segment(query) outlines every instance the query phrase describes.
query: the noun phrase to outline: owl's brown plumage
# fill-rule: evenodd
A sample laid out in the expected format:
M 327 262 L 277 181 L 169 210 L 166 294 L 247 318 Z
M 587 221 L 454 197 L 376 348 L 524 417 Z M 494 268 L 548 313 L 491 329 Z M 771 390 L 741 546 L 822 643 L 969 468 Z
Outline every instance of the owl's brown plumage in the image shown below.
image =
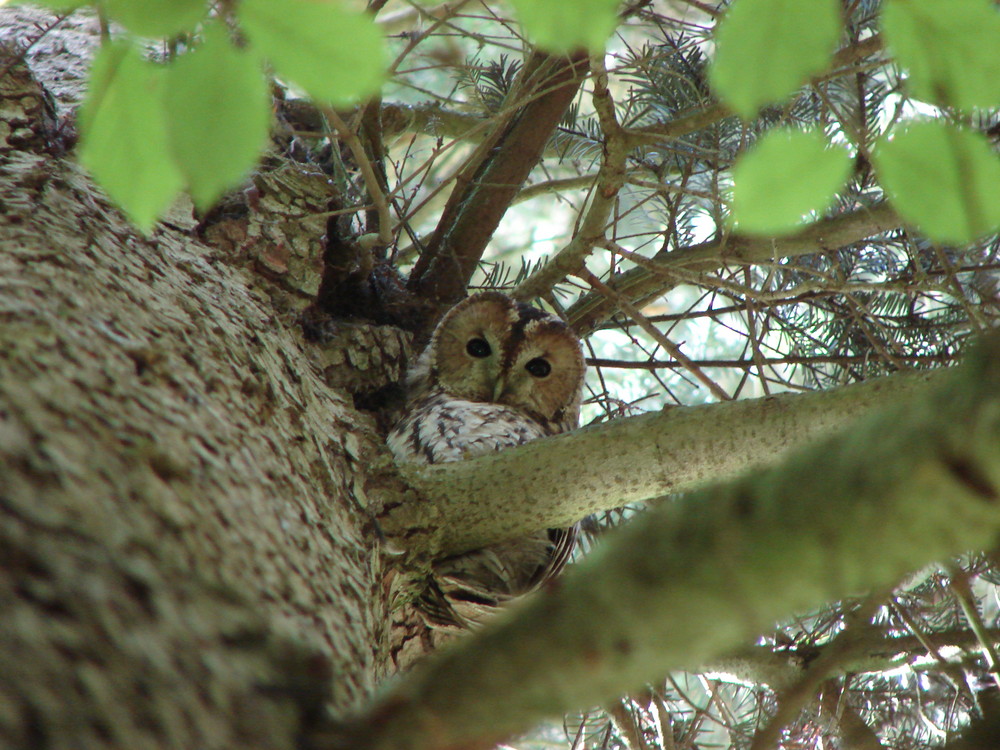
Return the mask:
M 576 428 L 578 424 L 585 368 L 579 339 L 561 319 L 494 291 L 473 295 L 451 309 L 438 324 L 429 343 L 407 375 L 407 412 L 389 434 L 387 442 L 399 462 L 440 463 L 478 456 Z M 418 603 L 428 623 L 434 627 L 468 626 L 505 601 L 528 592 L 562 568 L 574 548 L 576 528 L 547 531 L 436 562 L 433 580 Z
M 514 300 L 499 292 L 484 292 L 468 298 L 451 309 L 438 324 L 427 346 L 407 375 L 408 421 L 437 394 L 444 394 L 452 401 L 508 407 L 483 409 L 481 413 L 510 414 L 513 420 L 534 422 L 547 436 L 575 428 L 578 423 L 585 367 L 579 340 L 564 322 L 555 316 Z M 398 450 L 392 441 L 403 423 L 390 434 L 390 445 L 400 460 L 413 460 L 406 450 Z

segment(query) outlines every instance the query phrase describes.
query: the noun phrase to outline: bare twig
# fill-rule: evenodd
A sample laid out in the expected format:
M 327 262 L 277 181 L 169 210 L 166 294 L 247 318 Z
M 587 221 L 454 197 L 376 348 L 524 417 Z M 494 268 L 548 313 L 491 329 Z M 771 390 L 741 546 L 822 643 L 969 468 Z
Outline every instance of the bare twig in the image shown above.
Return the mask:
M 333 108 L 326 108 L 325 114 L 351 152 L 362 174 L 366 188 L 379 217 L 379 241 L 383 247 L 391 246 L 393 239 L 393 225 L 387 198 L 381 187 L 373 166 L 355 131 L 350 128 L 347 124 Z
M 692 375 L 706 386 L 718 398 L 723 401 L 731 400 L 731 396 L 709 377 L 689 358 L 681 352 L 679 347 L 671 341 L 641 314 L 641 312 L 626 299 L 600 281 L 592 272 L 585 268 L 576 275 L 585 280 L 599 293 L 608 297 L 627 315 L 631 318 L 651 337 L 684 366 Z
M 583 265 L 586 258 L 592 251 L 598 240 L 603 239 L 609 217 L 625 178 L 625 160 L 628 150 L 622 138 L 622 130 L 618 122 L 612 97 L 608 88 L 608 74 L 601 55 L 595 55 L 589 60 L 593 83 L 593 102 L 605 136 L 604 157 L 591 198 L 590 205 L 573 239 L 538 271 L 523 281 L 512 293 L 515 298 L 532 299 L 548 293 L 552 287 L 566 276 L 575 274 Z
M 755 358 L 751 359 L 701 359 L 689 361 L 698 367 L 752 369 L 759 364 L 764 366 L 837 364 L 842 366 L 864 364 L 871 361 L 871 356 L 833 355 L 831 356 L 800 356 L 762 357 L 759 361 Z M 655 360 L 643 361 L 630 361 L 591 357 L 586 360 L 589 366 L 623 369 L 638 369 L 645 370 L 686 368 L 687 365 L 678 361 Z M 894 358 L 915 365 L 947 365 L 955 362 L 958 358 L 957 354 L 951 356 L 925 355 L 902 355 Z
M 806 703 L 812 700 L 820 686 L 842 661 L 849 660 L 858 643 L 866 640 L 866 636 L 875 629 L 870 621 L 884 596 L 869 596 L 858 611 L 852 614 L 851 620 L 820 657 L 813 662 L 798 682 L 781 692 L 778 699 L 778 710 L 766 726 L 760 729 L 754 737 L 750 750 L 771 750 L 779 745 L 780 731 L 792 721 Z
M 754 262 L 805 255 L 839 248 L 898 226 L 899 220 L 894 211 L 887 203 L 816 222 L 790 237 L 768 238 L 733 235 L 677 250 L 659 252 L 651 260 L 662 265 L 697 273 L 719 268 L 729 261 Z M 644 268 L 636 268 L 617 275 L 606 284 L 634 304 L 641 304 L 666 292 L 675 285 Z M 567 310 L 567 318 L 580 335 L 588 334 L 616 311 L 614 304 L 603 295 L 587 295 Z

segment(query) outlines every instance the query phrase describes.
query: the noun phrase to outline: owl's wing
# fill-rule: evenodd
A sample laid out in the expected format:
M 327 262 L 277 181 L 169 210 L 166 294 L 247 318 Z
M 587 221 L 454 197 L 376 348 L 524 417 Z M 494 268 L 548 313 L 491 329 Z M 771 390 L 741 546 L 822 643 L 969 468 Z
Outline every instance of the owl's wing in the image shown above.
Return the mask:
M 551 529 L 437 561 L 416 602 L 418 611 L 430 629 L 447 633 L 456 633 L 485 621 L 503 604 L 536 589 L 561 571 L 571 556 L 577 537 L 577 526 L 566 529 Z M 439 392 L 422 399 L 390 433 L 386 441 L 397 459 L 402 462 L 443 463 L 483 455 L 534 440 L 547 434 L 542 426 L 517 410 L 505 405 L 464 401 Z

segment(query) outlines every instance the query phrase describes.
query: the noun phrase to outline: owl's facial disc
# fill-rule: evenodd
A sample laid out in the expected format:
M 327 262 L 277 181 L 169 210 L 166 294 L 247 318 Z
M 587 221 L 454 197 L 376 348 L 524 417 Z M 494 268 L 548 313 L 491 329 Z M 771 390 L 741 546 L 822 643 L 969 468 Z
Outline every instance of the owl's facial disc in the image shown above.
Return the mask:
M 581 350 L 577 341 L 566 333 L 565 327 L 558 321 L 536 320 L 525 326 L 525 338 L 511 355 L 502 375 L 503 382 L 497 386 L 495 401 L 521 408 L 544 419 L 559 419 L 561 415 L 578 410 L 580 388 L 584 367 Z
M 554 432 L 572 429 L 578 417 L 585 366 L 579 340 L 565 324 L 553 315 L 517 302 L 499 292 L 484 292 L 468 298 L 451 309 L 439 323 L 425 352 L 429 383 L 440 392 L 456 399 L 509 406 Z
M 434 366 L 440 383 L 445 391 L 459 398 L 481 402 L 491 402 L 501 372 L 503 353 L 517 312 L 508 298 L 497 294 L 486 294 L 476 297 L 472 297 L 454 308 L 442 321 L 435 334 L 433 345 L 435 356 Z

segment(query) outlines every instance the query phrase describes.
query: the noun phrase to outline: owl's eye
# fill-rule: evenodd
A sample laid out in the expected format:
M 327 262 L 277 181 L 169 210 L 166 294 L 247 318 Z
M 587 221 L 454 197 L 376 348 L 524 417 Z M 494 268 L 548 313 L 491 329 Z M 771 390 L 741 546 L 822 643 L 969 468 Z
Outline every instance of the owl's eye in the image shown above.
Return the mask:
M 525 368 L 531 375 L 537 378 L 543 378 L 549 375 L 551 371 L 551 366 L 549 362 L 543 358 L 538 357 L 531 360 L 526 363 Z
M 488 342 L 481 338 L 474 338 L 469 340 L 466 346 L 466 350 L 469 355 L 476 358 L 484 358 L 490 355 L 492 351 Z

